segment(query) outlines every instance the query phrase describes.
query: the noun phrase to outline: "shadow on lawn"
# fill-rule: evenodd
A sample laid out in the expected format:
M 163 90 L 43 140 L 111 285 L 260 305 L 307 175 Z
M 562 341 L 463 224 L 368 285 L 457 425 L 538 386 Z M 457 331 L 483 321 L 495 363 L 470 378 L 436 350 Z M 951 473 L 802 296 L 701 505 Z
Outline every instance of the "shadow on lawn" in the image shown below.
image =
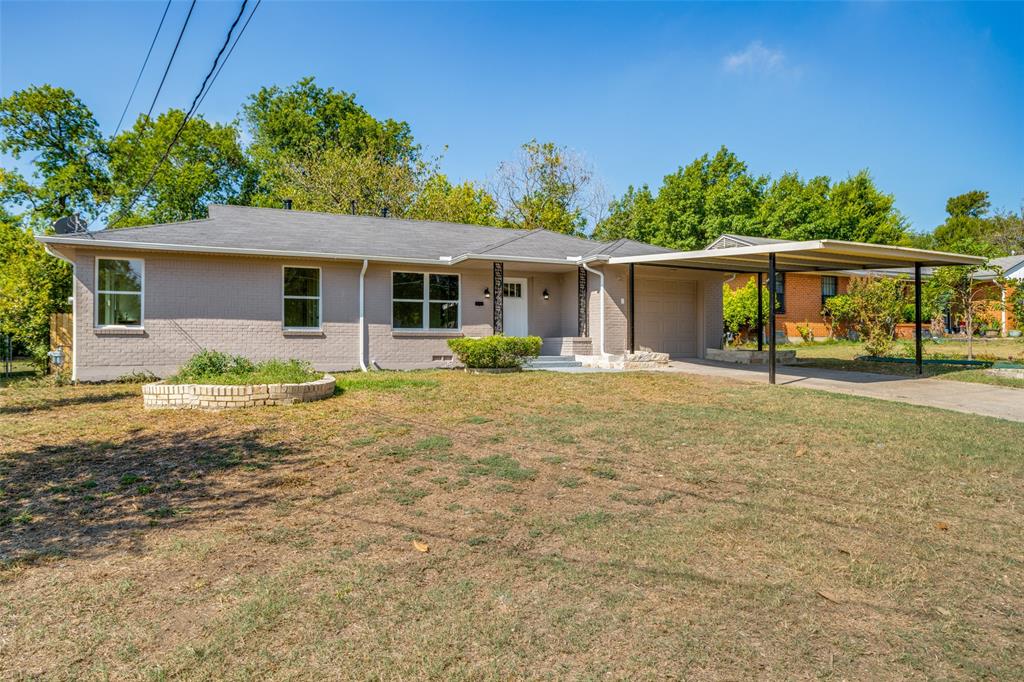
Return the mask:
M 0 416 L 7 415 L 27 414 L 66 407 L 105 403 L 139 395 L 139 389 L 135 388 L 102 393 L 92 393 L 67 397 L 38 400 L 27 399 L 17 404 L 0 406 Z
M 39 444 L 5 454 L 0 462 L 0 562 L 76 554 L 94 555 L 115 549 L 138 549 L 143 539 L 142 529 L 175 527 L 239 514 L 270 499 L 270 495 L 248 480 L 235 485 L 227 470 L 256 477 L 259 470 L 294 459 L 305 451 L 301 445 L 265 443 L 261 428 L 232 434 L 200 429 L 162 434 L 129 433 L 122 441 L 80 440 L 58 445 Z

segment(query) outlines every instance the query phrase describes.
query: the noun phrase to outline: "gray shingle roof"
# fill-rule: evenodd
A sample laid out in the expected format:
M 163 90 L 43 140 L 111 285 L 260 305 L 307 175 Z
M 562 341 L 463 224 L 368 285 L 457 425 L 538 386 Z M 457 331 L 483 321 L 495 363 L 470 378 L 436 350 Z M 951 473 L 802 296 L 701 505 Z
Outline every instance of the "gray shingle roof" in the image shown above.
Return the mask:
M 728 248 L 740 246 L 750 246 L 763 245 L 788 242 L 793 240 L 776 239 L 726 233 L 717 238 L 706 247 L 707 249 L 724 248 Z
M 543 230 L 519 230 L 440 222 L 310 212 L 294 210 L 217 205 L 211 205 L 206 219 L 131 228 L 109 229 L 89 233 L 41 237 L 41 241 L 162 249 L 219 252 L 259 252 L 388 259 L 418 259 L 433 260 L 479 254 L 498 259 L 503 257 L 542 260 L 607 254 L 614 249 L 617 255 L 659 253 L 669 250 L 627 240 L 599 242 Z

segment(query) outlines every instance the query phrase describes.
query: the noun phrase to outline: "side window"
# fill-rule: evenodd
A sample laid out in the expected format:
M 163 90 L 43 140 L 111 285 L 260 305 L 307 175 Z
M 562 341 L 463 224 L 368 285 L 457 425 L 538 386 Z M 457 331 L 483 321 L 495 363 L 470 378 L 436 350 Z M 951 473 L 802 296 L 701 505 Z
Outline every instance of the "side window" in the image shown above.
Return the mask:
M 283 326 L 287 329 L 319 329 L 321 325 L 321 286 L 320 277 L 321 273 L 319 268 L 292 267 L 283 267 Z
M 786 309 L 785 298 L 785 272 L 776 272 L 776 291 L 777 313 L 785 313 Z
M 838 291 L 838 278 L 835 276 L 821 276 L 821 303 L 824 306 L 828 299 L 837 295 Z
M 110 326 L 141 327 L 143 322 L 144 262 L 140 259 L 115 259 L 97 258 L 96 289 L 97 326 Z

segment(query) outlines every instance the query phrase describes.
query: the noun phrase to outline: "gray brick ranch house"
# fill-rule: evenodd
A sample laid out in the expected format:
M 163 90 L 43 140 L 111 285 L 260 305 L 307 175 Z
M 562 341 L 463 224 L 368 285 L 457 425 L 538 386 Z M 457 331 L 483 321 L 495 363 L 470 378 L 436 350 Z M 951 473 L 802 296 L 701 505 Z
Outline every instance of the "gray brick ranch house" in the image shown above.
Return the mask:
M 658 267 L 657 259 L 671 257 L 669 250 L 629 240 L 599 242 L 541 230 L 514 230 L 435 222 L 261 208 L 212 205 L 207 219 L 141 227 L 39 237 L 49 251 L 74 265 L 72 366 L 75 380 L 109 380 L 134 370 L 168 376 L 201 347 L 257 358 L 300 358 L 326 371 L 365 368 L 403 369 L 452 366 L 447 339 L 455 336 L 535 335 L 543 338 L 543 355 L 617 356 L 630 348 L 655 350 L 683 357 L 702 357 L 705 349 L 721 347 L 723 271 L 674 266 Z M 636 257 L 652 259 L 651 268 L 622 263 Z M 631 304 L 637 313 L 629 325 Z

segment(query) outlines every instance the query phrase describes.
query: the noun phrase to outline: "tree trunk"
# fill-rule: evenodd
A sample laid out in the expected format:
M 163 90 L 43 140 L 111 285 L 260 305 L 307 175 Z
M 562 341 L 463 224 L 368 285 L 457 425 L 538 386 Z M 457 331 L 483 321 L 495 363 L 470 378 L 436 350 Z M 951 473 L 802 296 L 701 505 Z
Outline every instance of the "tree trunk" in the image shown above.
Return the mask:
M 973 318 L 971 300 L 965 307 L 965 321 L 967 337 L 967 360 L 973 360 Z

